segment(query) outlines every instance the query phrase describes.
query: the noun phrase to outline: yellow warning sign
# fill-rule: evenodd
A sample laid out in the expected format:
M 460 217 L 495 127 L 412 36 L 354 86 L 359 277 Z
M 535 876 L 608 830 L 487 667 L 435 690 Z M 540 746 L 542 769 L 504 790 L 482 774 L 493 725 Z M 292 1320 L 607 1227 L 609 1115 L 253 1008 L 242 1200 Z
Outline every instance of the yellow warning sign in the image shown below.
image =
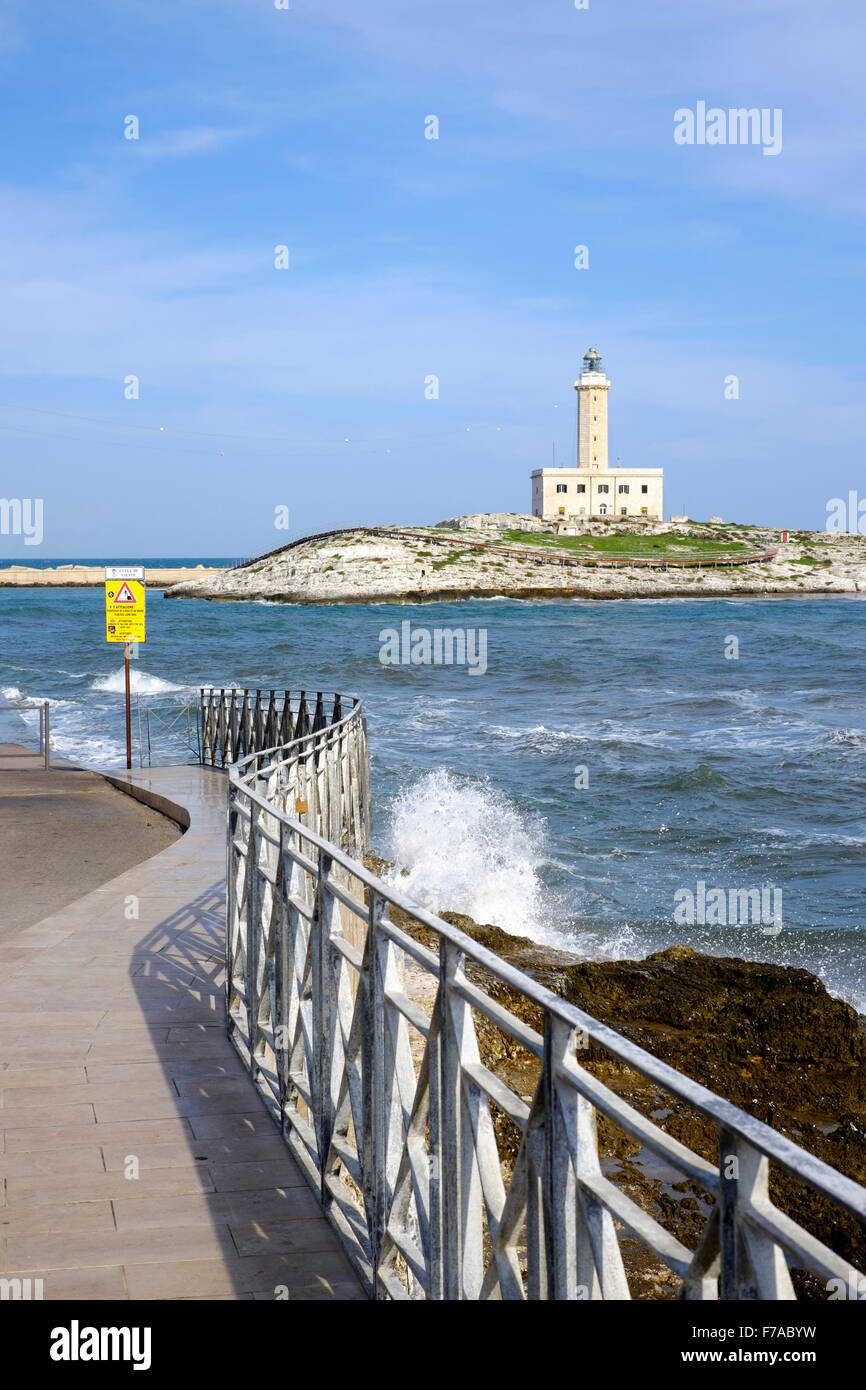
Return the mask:
M 145 641 L 145 588 L 143 567 L 106 567 L 105 591 L 106 611 L 106 638 L 107 642 Z

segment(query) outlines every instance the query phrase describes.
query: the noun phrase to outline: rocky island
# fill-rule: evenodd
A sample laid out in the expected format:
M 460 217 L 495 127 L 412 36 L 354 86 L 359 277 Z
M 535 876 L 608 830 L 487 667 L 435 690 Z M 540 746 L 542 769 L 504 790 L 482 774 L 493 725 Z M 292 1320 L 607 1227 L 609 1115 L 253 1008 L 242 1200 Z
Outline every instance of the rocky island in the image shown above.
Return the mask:
M 234 569 L 203 575 L 172 586 L 165 596 L 223 601 L 263 600 L 299 604 L 448 601 L 470 598 L 510 597 L 516 599 L 838 595 L 866 592 L 866 537 L 845 533 L 789 532 L 714 522 L 650 522 L 595 519 L 570 533 L 536 517 L 519 514 L 482 514 L 452 518 L 433 527 L 359 527 L 303 538 Z

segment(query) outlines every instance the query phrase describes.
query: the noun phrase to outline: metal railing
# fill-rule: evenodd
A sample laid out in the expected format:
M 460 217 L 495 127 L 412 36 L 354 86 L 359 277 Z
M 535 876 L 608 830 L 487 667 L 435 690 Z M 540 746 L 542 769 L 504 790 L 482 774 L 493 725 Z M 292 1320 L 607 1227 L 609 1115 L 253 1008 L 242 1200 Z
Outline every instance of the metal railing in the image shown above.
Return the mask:
M 9 711 L 33 713 L 34 709 L 38 708 L 39 718 L 39 751 L 44 759 L 44 768 L 47 772 L 50 768 L 50 703 L 47 699 L 37 704 L 21 702 L 5 703 L 0 706 L 0 713 Z
M 209 765 L 224 767 L 251 753 L 285 744 L 336 723 L 343 718 L 343 696 L 336 694 L 328 702 L 320 691 L 311 710 L 304 689 L 294 701 L 290 691 L 269 690 L 263 699 L 261 688 L 253 692 L 247 689 L 216 689 L 211 687 L 200 690 L 201 761 Z
M 636 1240 L 677 1277 L 683 1299 L 793 1299 L 790 1265 L 853 1288 L 864 1287 L 854 1267 L 786 1215 L 769 1199 L 769 1165 L 776 1165 L 866 1224 L 866 1189 L 558 996 L 368 871 L 359 860 L 369 836 L 367 752 L 363 712 L 357 703 L 349 715 L 280 747 L 257 752 L 229 768 L 227 990 L 228 1032 L 295 1157 L 318 1195 L 371 1297 L 389 1299 L 628 1299 L 631 1295 L 620 1238 Z M 599 1114 L 706 1194 L 712 1204 L 697 1249 L 690 1250 L 603 1172 L 596 1129 Z M 672 1137 L 581 1064 L 580 1055 L 591 1044 L 685 1103 L 716 1127 L 719 1159 L 712 1163 Z M 491 1030 L 537 1060 L 533 1094 L 521 1095 L 499 1075 L 487 1046 Z M 496 1123 L 504 1118 L 519 1130 L 520 1144 L 513 1167 L 499 1157 Z M 531 1027 L 501 1001 L 513 991 L 542 1019 L 540 1029 Z M 404 929 L 410 922 L 436 944 L 433 950 Z
M 138 696 L 136 700 L 139 753 L 140 766 L 152 766 L 155 756 L 160 764 L 195 761 L 201 762 L 201 736 L 199 703 L 195 701 L 172 701 L 160 698 Z

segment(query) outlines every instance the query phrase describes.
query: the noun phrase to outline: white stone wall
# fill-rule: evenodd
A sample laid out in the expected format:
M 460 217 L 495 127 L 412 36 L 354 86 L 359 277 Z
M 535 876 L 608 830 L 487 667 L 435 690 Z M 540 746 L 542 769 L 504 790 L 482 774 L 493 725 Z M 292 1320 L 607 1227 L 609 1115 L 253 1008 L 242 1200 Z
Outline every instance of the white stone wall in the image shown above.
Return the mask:
M 534 470 L 532 477 L 532 513 L 547 520 L 566 518 L 585 519 L 603 516 L 611 518 L 624 516 L 654 520 L 663 520 L 663 469 L 555 469 Z

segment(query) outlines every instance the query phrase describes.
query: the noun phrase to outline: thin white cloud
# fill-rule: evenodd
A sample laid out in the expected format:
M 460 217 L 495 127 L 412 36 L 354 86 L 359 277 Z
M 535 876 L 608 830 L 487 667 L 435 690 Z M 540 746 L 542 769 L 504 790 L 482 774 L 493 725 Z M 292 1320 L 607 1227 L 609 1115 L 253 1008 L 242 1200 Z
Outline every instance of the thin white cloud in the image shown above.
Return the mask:
M 222 129 L 210 126 L 202 126 L 161 133 L 149 137 L 145 120 L 138 140 L 129 142 L 143 158 L 155 159 L 185 158 L 197 155 L 212 153 L 245 137 L 245 129 Z

